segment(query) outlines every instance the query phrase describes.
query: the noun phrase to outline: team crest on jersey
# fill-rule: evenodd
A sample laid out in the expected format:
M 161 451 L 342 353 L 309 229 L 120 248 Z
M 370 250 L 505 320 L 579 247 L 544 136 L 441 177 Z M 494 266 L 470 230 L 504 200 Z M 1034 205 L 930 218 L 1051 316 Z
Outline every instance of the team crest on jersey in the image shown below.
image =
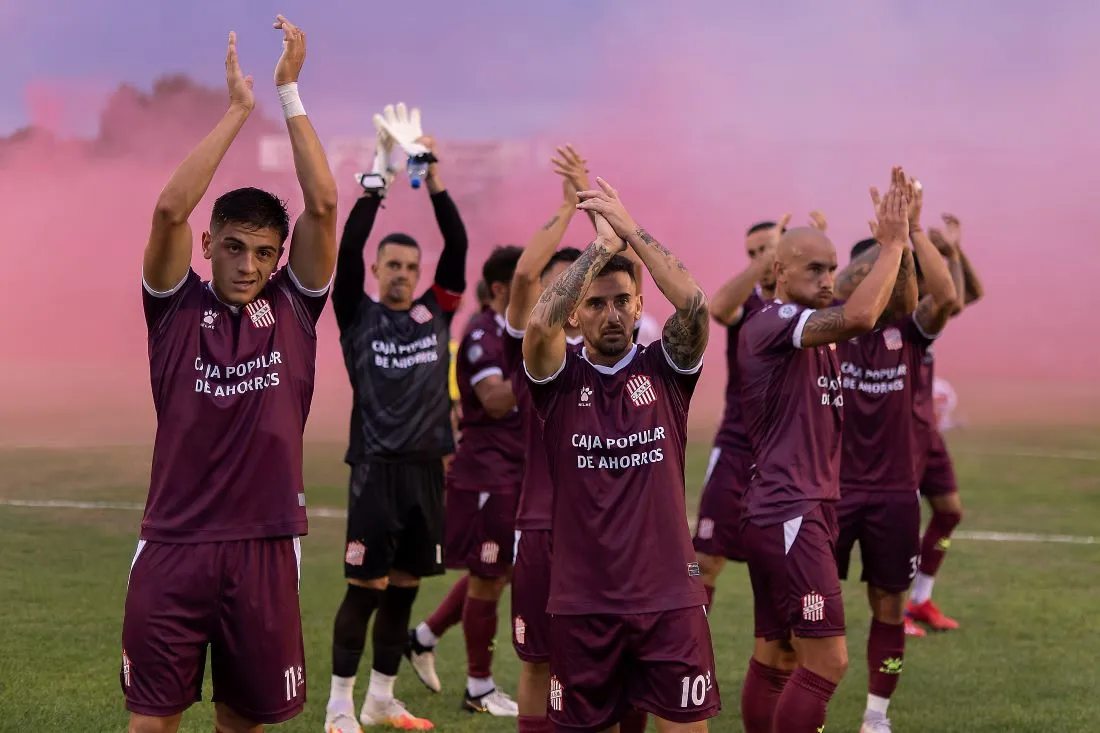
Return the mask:
M 275 318 L 273 309 L 270 303 L 265 299 L 258 299 L 245 306 L 245 311 L 249 316 L 253 325 L 258 328 L 266 328 L 275 325 Z
M 131 686 L 132 679 L 131 678 L 131 662 L 125 649 L 122 650 L 122 673 L 124 686 L 128 688 Z
M 431 312 L 427 307 L 422 304 L 418 304 L 410 310 L 409 315 L 417 324 L 425 324 L 432 320 L 433 317 Z
M 468 360 L 471 364 L 475 364 L 484 354 L 483 348 L 478 344 L 471 345 L 467 351 L 467 356 Z
M 640 407 L 654 403 L 657 397 L 651 381 L 648 376 L 641 374 L 637 374 L 630 378 L 626 384 L 627 391 L 633 403 L 636 407 Z
M 900 332 L 897 328 L 892 327 L 884 330 L 883 335 L 884 340 L 887 350 L 896 351 L 902 349 L 902 336 Z
M 345 563 L 354 566 L 362 566 L 364 562 L 366 549 L 363 543 L 356 541 L 347 542 L 345 557 Z
M 550 680 L 549 700 L 550 708 L 557 712 L 561 712 L 563 707 L 564 687 L 560 682 L 556 676 L 552 676 Z
M 825 598 L 815 591 L 812 591 L 802 597 L 802 616 L 805 621 L 814 622 L 818 622 L 824 619 Z
M 215 328 L 215 323 L 218 313 L 211 309 L 206 309 L 201 322 L 202 327 L 212 330 Z
M 797 313 L 798 307 L 793 304 L 785 304 L 779 308 L 778 313 L 779 317 L 783 319 L 790 319 Z
M 480 556 L 481 562 L 488 565 L 492 565 L 496 563 L 499 557 L 500 547 L 496 542 L 491 541 L 487 541 L 482 544 L 480 551 Z
M 523 646 L 525 643 L 525 635 L 526 627 L 524 619 L 520 616 L 517 615 L 514 621 L 514 637 L 516 644 Z

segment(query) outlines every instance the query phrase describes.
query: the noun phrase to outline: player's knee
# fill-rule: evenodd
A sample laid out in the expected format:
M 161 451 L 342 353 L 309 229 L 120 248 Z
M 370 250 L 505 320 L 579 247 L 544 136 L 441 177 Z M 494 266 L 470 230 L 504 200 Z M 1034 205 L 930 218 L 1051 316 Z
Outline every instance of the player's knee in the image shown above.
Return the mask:
M 263 730 L 263 726 L 250 721 L 223 703 L 216 703 L 215 708 L 215 733 L 259 733 Z
M 132 713 L 128 725 L 128 733 L 175 733 L 178 727 L 182 716 L 178 715 L 167 717 L 159 717 L 149 716 Z
M 351 578 L 347 579 L 347 583 L 351 587 L 379 590 L 385 590 L 390 581 L 388 577 L 384 577 L 364 580 Z
M 507 584 L 507 577 L 493 578 L 484 578 L 470 575 L 467 595 L 471 598 L 489 601 L 499 601 Z
M 771 668 L 776 669 L 793 671 L 798 662 L 796 651 L 792 644 L 787 640 L 767 641 L 758 637 L 755 641 L 753 655 L 757 662 Z
M 848 671 L 849 661 L 845 636 L 821 638 L 802 638 L 798 640 L 799 664 L 810 671 L 835 683 L 839 683 Z
M 420 584 L 420 579 L 406 572 L 397 570 L 392 570 L 388 577 L 388 582 L 394 586 L 403 587 L 418 587 Z
M 868 584 L 867 589 L 869 602 L 873 618 L 881 623 L 894 624 L 900 624 L 904 622 L 905 612 L 905 594 L 885 590 Z

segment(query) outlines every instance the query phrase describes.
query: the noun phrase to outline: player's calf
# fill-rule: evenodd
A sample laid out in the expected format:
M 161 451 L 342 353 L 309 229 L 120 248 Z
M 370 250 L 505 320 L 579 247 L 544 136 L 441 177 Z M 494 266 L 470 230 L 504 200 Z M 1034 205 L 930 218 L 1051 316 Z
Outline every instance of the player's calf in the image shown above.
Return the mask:
M 165 717 L 153 716 L 131 713 L 128 728 L 128 733 L 175 733 L 179 726 L 183 713 Z
M 229 706 L 221 703 L 215 703 L 215 733 L 260 733 L 263 729 L 263 725 L 255 723 L 238 713 Z
M 872 620 L 867 645 L 867 659 L 869 680 L 868 697 L 862 733 L 884 733 L 891 728 L 886 715 L 890 699 L 897 687 L 903 666 L 905 641 L 904 619 L 904 593 L 893 592 L 868 585 L 868 595 L 872 612 Z

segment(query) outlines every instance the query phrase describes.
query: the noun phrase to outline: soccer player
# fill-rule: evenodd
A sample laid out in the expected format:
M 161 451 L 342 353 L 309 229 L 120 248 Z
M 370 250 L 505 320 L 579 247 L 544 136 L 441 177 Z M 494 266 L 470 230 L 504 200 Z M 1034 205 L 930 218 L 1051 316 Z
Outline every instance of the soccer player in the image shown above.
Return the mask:
M 454 607 L 461 598 L 461 619 L 467 647 L 468 677 L 462 706 L 465 710 L 513 717 L 517 715 L 516 703 L 496 686 L 491 673 L 492 649 L 498 622 L 497 610 L 512 563 L 516 499 L 523 474 L 523 427 L 516 404 L 504 351 L 504 311 L 507 306 L 511 282 L 522 248 L 510 246 L 495 248 L 482 267 L 482 275 L 491 292 L 490 305 L 471 318 L 457 352 L 456 371 L 462 406 L 460 428 L 461 438 L 446 478 L 446 567 L 468 571 L 442 602 L 434 615 L 440 635 L 440 619 L 454 618 Z M 439 635 L 425 621 L 409 633 L 407 656 L 428 689 L 439 692 L 440 684 L 434 663 L 434 650 Z
M 920 492 L 929 502 L 932 513 L 921 543 L 920 564 L 911 592 L 907 609 L 907 618 L 939 631 L 957 629 L 958 622 L 944 614 L 932 600 L 933 583 L 950 543 L 951 534 L 962 519 L 962 506 L 952 461 L 937 425 L 933 401 L 934 369 L 934 350 L 930 345 L 926 350 L 917 375 L 914 408 L 924 468 L 918 468 Z M 949 214 L 943 214 L 944 230 L 929 229 L 929 237 L 946 259 L 958 297 L 965 307 L 980 299 L 984 291 L 974 269 L 961 247 L 961 227 L 957 218 Z M 918 267 L 918 285 L 923 287 L 927 284 Z
M 858 540 L 872 618 L 867 645 L 869 692 L 861 733 L 889 733 L 891 725 L 886 713 L 903 668 L 905 637 L 905 595 L 919 564 L 920 522 L 917 464 L 920 456 L 914 414 L 914 382 L 924 351 L 941 331 L 954 309 L 955 291 L 945 261 L 919 225 L 923 194 L 918 182 L 897 182 L 906 187 L 909 235 L 928 282 L 928 292 L 914 311 L 892 312 L 888 307 L 872 332 L 836 344 L 841 365 L 844 412 L 838 514 L 839 534 L 836 553 L 840 579 L 847 578 L 851 550 Z M 897 280 L 913 281 L 913 267 L 903 258 Z
M 550 719 L 558 728 L 598 731 L 612 729 L 631 705 L 654 714 L 662 731 L 703 731 L 720 706 L 703 588 L 684 516 L 684 457 L 687 410 L 699 373 L 708 333 L 707 298 L 680 261 L 635 223 L 610 185 L 598 178 L 600 189 L 580 192 L 578 208 L 595 213 L 597 236 L 580 257 L 542 293 L 529 318 L 521 349 L 534 408 L 542 419 L 553 493 L 551 590 L 549 595 Z M 667 320 L 661 341 L 644 348 L 633 343 L 632 331 L 641 310 L 633 264 L 618 253 L 631 246 L 677 311 Z M 569 350 L 564 326 L 572 319 L 585 340 L 580 350 Z
M 828 703 L 848 667 L 843 608 L 834 552 L 843 400 L 834 344 L 870 331 L 886 307 L 908 239 L 907 205 L 903 191 L 894 185 L 877 205 L 875 231 L 883 249 L 870 273 L 843 306 L 832 306 L 836 253 L 830 240 L 818 228 L 792 228 L 781 237 L 775 253 L 776 299 L 747 320 L 741 331 L 738 361 L 741 376 L 743 412 L 755 462 L 745 499 L 742 534 L 754 596 L 755 644 L 742 692 L 742 717 L 746 733 L 815 733 L 823 727 Z M 799 667 L 789 674 L 792 652 Z
M 386 724 L 403 729 L 432 729 L 431 721 L 413 716 L 393 695 L 394 682 L 405 647 L 411 609 L 422 577 L 442 574 L 444 456 L 454 450 L 448 385 L 450 325 L 465 285 L 467 235 L 456 206 L 445 189 L 438 162 L 432 162 L 425 182 L 444 242 L 431 288 L 414 298 L 420 275 L 420 246 L 407 234 L 391 233 L 380 240 L 371 270 L 379 285 L 378 301 L 365 295 L 363 251 L 387 187 L 380 177 L 363 178 L 364 192 L 349 215 L 340 244 L 332 297 L 345 361 L 353 389 L 350 444 L 345 458 L 351 467 L 345 561 L 346 593 L 334 622 L 333 677 L 326 718 L 326 732 L 347 733 L 360 730 L 354 716 L 353 688 L 371 614 L 378 612 L 372 633 L 373 663 L 368 691 L 358 719 L 365 725 Z M 433 139 L 424 136 L 418 141 L 433 149 Z M 389 142 L 380 134 L 379 146 Z
M 774 297 L 774 253 L 777 240 L 785 229 L 790 216 L 786 215 L 780 222 L 764 221 L 752 225 L 746 233 L 745 246 L 750 264 L 721 287 L 710 300 L 710 312 L 713 319 L 727 329 L 726 353 L 728 374 L 724 413 L 714 442 L 704 481 L 693 542 L 707 596 L 708 609 L 713 602 L 717 579 L 727 560 L 744 561 L 744 553 L 739 541 L 742 501 L 752 462 L 751 448 L 742 423 L 740 387 L 737 359 L 739 331 L 744 321 Z
M 272 194 L 251 187 L 229 191 L 214 201 L 209 230 L 201 235 L 203 256 L 211 261 L 212 279 L 205 283 L 191 267 L 193 243 L 190 216 L 206 192 L 220 163 L 254 108 L 253 80 L 241 74 L 235 34 L 230 32 L 225 66 L 230 106 L 222 119 L 176 170 L 157 199 L 142 268 L 143 302 L 148 331 L 151 389 L 158 420 L 149 491 L 136 553 L 131 566 L 122 633 L 121 683 L 133 733 L 170 733 L 178 729 L 183 711 L 200 699 L 207 654 L 210 649 L 217 730 L 236 733 L 290 720 L 303 709 L 306 693 L 299 599 L 299 536 L 307 532 L 302 466 L 303 431 L 310 409 L 315 377 L 316 325 L 326 301 L 336 255 L 336 187 L 325 154 L 298 96 L 297 82 L 306 54 L 304 33 L 281 15 L 274 21 L 285 43 L 275 71 L 305 208 L 294 224 L 287 265 L 277 270 L 289 232 L 286 206 Z

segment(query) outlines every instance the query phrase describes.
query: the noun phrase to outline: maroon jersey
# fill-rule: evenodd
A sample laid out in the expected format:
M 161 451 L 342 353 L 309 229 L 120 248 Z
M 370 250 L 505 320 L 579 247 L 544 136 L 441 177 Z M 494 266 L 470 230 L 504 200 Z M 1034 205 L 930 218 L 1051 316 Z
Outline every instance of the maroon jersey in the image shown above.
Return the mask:
M 459 423 L 460 440 L 450 470 L 450 477 L 456 490 L 518 492 L 522 479 L 524 462 L 523 426 L 518 406 L 504 417 L 494 418 L 488 415 L 475 392 L 475 386 L 484 379 L 495 375 L 507 381 L 511 373 L 504 345 L 504 318 L 487 307 L 470 320 L 456 353 L 456 374 L 463 415 Z
M 519 530 L 550 530 L 552 525 L 553 486 L 550 477 L 543 431 L 543 422 L 534 410 L 528 381 L 523 371 L 522 356 L 523 333 L 506 324 L 505 344 L 506 360 L 517 367 L 512 373 L 513 387 L 523 424 L 524 440 L 524 471 L 517 509 L 515 528 Z M 578 350 L 584 341 L 581 337 L 567 338 L 567 349 Z
M 147 322 L 152 395 L 158 421 L 152 464 L 150 487 L 140 537 L 150 541 L 184 543 L 249 539 L 306 534 L 307 526 L 302 467 L 303 435 L 314 389 L 316 350 L 315 325 L 326 303 L 328 288 L 313 292 L 302 287 L 286 267 L 271 278 L 257 299 L 243 308 L 224 304 L 193 270 L 170 293 L 155 293 L 144 287 L 144 308 Z
M 802 349 L 801 338 L 806 322 L 814 311 L 800 305 L 775 301 L 757 312 L 742 328 L 738 359 L 745 426 L 750 439 L 755 463 L 746 497 L 745 516 L 760 526 L 768 526 L 807 514 L 817 502 L 838 500 L 843 398 L 835 344 Z
M 550 597 L 547 611 L 553 615 L 651 613 L 705 604 L 706 597 L 686 520 L 684 472 L 687 413 L 702 362 L 687 373 L 674 368 L 659 341 L 645 347 L 634 346 L 614 367 L 590 364 L 584 350 L 568 350 L 562 366 L 550 379 L 529 382 L 533 406 L 544 422 L 544 438 L 553 490 L 553 544 Z
M 916 465 L 919 459 L 914 422 L 914 375 L 919 369 L 923 351 L 933 340 L 920 330 L 914 315 L 910 314 L 882 328 L 837 344 L 837 355 L 841 363 L 844 417 L 840 479 L 841 490 L 863 490 L 913 492 L 917 487 Z
M 765 305 L 757 290 L 743 304 L 740 318 L 727 328 L 727 338 L 726 353 L 728 376 L 726 390 L 724 414 L 714 442 L 716 446 L 748 453 L 752 450 L 743 422 L 740 383 L 740 369 L 738 363 L 739 334 L 742 326 L 749 317 L 761 309 Z
M 913 407 L 916 430 L 925 432 L 937 430 L 937 418 L 935 412 L 934 389 L 934 343 L 927 342 L 920 350 L 920 359 L 913 378 Z

